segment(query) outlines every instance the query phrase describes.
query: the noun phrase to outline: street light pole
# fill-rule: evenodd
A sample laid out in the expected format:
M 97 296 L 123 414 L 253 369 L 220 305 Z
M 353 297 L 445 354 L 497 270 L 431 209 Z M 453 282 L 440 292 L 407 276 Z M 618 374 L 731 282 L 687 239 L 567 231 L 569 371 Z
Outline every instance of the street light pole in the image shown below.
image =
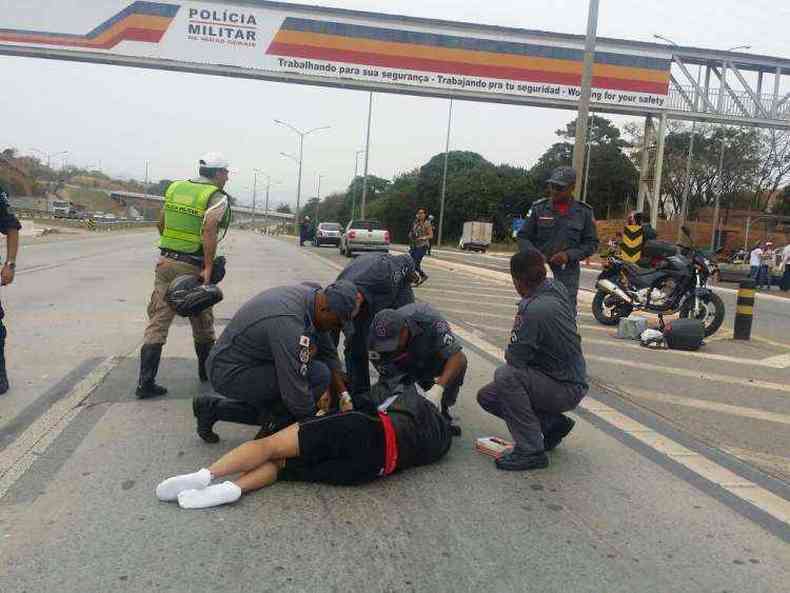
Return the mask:
M 318 224 L 320 220 L 319 218 L 320 206 L 320 198 L 321 182 L 323 175 L 318 174 L 318 179 L 316 195 L 317 200 L 316 209 L 316 224 Z
M 575 188 L 575 198 L 579 197 L 582 184 L 582 177 L 585 158 L 585 146 L 587 131 L 592 84 L 594 58 L 597 30 L 599 0 L 590 0 L 589 4 L 588 23 L 585 45 L 584 62 L 581 84 L 581 93 L 576 124 L 576 131 L 575 146 L 573 156 L 573 163 L 577 173 Z
M 149 186 L 149 162 L 147 159 L 145 162 L 145 174 L 144 191 L 144 195 L 147 195 L 149 190 L 148 188 Z
M 592 147 L 592 136 L 594 124 L 594 114 L 593 112 L 589 127 L 587 143 L 586 160 L 584 176 L 584 180 L 582 198 L 582 203 L 587 203 L 588 192 L 589 174 L 591 157 Z
M 369 157 L 370 139 L 372 114 L 373 98 L 373 92 L 371 91 L 369 95 L 369 105 L 366 135 L 366 143 L 365 152 L 364 171 L 363 188 L 361 202 L 361 218 L 364 219 L 365 217 L 367 190 Z
M 256 202 L 257 192 L 257 179 L 258 169 L 253 169 L 254 177 L 253 189 L 252 210 L 252 222 L 253 230 L 255 227 Z
M 445 150 L 443 172 L 441 196 L 438 232 L 437 247 L 441 247 L 443 235 L 443 225 L 445 206 L 449 152 L 450 139 L 452 120 L 453 104 L 453 100 L 451 97 L 449 101 L 448 119 Z
M 301 188 L 304 140 L 305 136 L 320 130 L 329 129 L 331 126 L 322 126 L 306 131 L 302 131 L 288 123 L 281 120 L 275 119 L 274 122 L 279 125 L 289 128 L 299 136 L 298 176 L 297 187 L 297 200 L 295 218 L 295 222 L 299 224 L 299 217 L 301 197 Z

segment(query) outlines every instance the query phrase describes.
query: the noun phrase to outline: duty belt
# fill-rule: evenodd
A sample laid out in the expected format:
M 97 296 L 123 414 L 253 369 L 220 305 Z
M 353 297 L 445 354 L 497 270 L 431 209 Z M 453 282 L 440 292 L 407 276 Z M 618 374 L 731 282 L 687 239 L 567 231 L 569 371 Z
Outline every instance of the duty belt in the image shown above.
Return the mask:
M 166 258 L 200 267 L 204 266 L 204 257 L 192 255 L 178 252 L 167 249 L 161 249 L 161 255 Z

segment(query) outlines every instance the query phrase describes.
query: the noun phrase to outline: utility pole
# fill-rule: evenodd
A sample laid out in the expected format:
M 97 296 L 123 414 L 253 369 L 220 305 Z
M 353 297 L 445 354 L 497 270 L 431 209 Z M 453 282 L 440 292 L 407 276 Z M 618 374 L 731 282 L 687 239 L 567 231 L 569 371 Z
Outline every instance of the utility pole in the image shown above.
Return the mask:
M 255 227 L 255 215 L 256 207 L 257 185 L 257 179 L 258 169 L 253 169 L 254 177 L 253 189 L 252 210 L 252 220 L 253 230 Z
M 723 192 L 724 185 L 723 180 L 723 173 L 725 149 L 725 140 L 724 129 L 722 129 L 723 134 L 721 143 L 720 152 L 719 172 L 714 209 L 712 230 L 711 249 L 715 251 L 717 247 L 717 230 L 720 205 L 720 198 Z
M 594 112 L 591 118 L 591 122 L 589 127 L 587 143 L 586 162 L 584 176 L 584 181 L 582 197 L 582 202 L 587 203 L 589 175 L 592 147 L 592 135 L 594 124 Z
M 441 247 L 443 235 L 443 221 L 444 217 L 448 167 L 450 138 L 452 121 L 453 99 L 450 97 L 449 106 L 448 119 L 445 150 L 443 172 L 439 219 L 437 247 Z
M 149 162 L 147 159 L 145 162 L 145 172 L 144 191 L 144 195 L 147 195 L 149 190 L 148 191 L 149 181 Z
M 369 95 L 369 105 L 367 125 L 364 170 L 363 188 L 361 202 L 361 218 L 364 219 L 366 210 L 367 187 L 368 177 L 369 155 L 372 112 L 373 100 L 373 92 L 371 91 Z
M 579 197 L 582 184 L 582 177 L 585 160 L 585 142 L 586 142 L 593 73 L 594 58 L 597 30 L 599 0 L 590 0 L 589 4 L 588 23 L 585 45 L 584 63 L 581 84 L 581 93 L 576 124 L 576 136 L 573 157 L 573 163 L 577 173 L 575 189 L 575 198 Z
M 358 176 L 358 159 L 359 155 L 365 152 L 364 150 L 359 150 L 355 152 L 355 162 L 354 177 L 351 185 L 352 193 L 352 199 L 351 220 L 355 219 L 354 218 L 354 214 L 356 209 L 356 188 L 354 184 Z
M 316 209 L 316 226 L 319 222 L 320 202 L 321 182 L 323 175 L 318 174 L 318 179 L 316 195 L 317 200 Z

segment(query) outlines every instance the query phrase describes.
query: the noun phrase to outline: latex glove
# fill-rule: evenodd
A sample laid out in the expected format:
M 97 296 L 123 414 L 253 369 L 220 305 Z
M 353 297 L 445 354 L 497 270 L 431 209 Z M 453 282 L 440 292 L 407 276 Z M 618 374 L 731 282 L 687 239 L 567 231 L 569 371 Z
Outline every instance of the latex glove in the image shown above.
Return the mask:
M 557 266 L 564 266 L 568 263 L 569 259 L 567 253 L 562 251 L 553 255 L 550 260 L 550 264 Z
M 444 387 L 438 383 L 425 392 L 425 397 L 438 409 L 440 409 L 444 391 Z
M 341 412 L 346 412 L 354 410 L 353 402 L 350 395 L 346 390 L 341 395 L 339 399 L 339 408 Z

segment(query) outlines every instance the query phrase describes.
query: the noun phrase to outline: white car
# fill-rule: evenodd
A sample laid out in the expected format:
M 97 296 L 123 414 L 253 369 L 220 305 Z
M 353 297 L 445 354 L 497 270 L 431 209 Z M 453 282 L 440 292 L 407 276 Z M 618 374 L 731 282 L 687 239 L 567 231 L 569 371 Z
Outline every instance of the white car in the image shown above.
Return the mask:
M 352 257 L 354 253 L 363 252 L 388 252 L 390 247 L 390 233 L 378 221 L 368 220 L 352 220 L 347 226 L 341 238 L 339 248 L 341 254 L 347 257 Z
M 330 222 L 323 222 L 319 224 L 314 237 L 314 245 L 317 247 L 327 244 L 338 246 L 340 246 L 342 230 L 342 226 L 338 223 Z

